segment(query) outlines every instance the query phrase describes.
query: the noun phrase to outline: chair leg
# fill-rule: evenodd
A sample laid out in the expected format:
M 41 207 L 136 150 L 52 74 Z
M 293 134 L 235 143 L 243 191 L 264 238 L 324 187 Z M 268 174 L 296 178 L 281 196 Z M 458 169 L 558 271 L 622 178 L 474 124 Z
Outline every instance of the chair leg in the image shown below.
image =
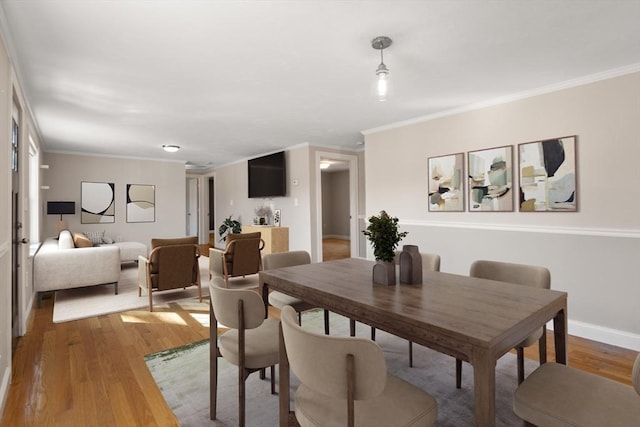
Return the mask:
M 266 378 L 266 373 L 265 368 L 261 368 L 259 372 L 260 372 L 259 375 L 260 379 L 263 380 Z
M 356 332 L 355 327 L 356 329 L 356 324 L 355 320 L 351 319 L 349 320 L 350 324 L 350 335 L 351 337 L 355 337 L 356 336 Z
M 412 367 L 413 367 L 413 345 L 412 341 L 409 341 L 409 366 Z
M 302 325 L 302 312 L 300 311 L 298 311 L 298 324 L 301 325 Z
M 458 359 L 456 359 L 456 388 L 459 389 L 461 388 L 461 384 L 462 366 L 462 360 Z
M 329 311 L 325 309 L 324 312 L 324 323 L 325 335 L 329 335 L 330 334 L 329 327 Z
M 245 380 L 246 376 L 245 369 L 239 367 L 238 370 L 238 412 L 238 416 L 239 424 L 238 422 L 239 427 L 245 427 Z
M 217 391 L 218 363 L 218 359 L 217 355 L 212 355 L 210 359 L 211 363 L 210 370 L 210 420 L 216 420 L 217 398 Z
M 371 327 L 371 340 L 374 341 L 375 341 L 376 329 L 375 327 Z
M 516 348 L 517 354 L 517 368 L 518 384 L 521 384 L 524 380 L 524 348 L 522 347 L 518 347 Z
M 272 395 L 276 394 L 275 389 L 275 365 L 271 365 L 270 367 L 271 385 L 271 393 Z

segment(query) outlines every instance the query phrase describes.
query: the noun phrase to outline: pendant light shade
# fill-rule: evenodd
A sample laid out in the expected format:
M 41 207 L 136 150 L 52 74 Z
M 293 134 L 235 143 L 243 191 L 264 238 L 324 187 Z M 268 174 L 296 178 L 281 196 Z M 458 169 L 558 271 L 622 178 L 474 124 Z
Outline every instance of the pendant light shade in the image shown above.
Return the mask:
M 384 36 L 380 36 L 373 39 L 371 43 L 373 49 L 380 50 L 381 61 L 376 71 L 376 95 L 379 101 L 385 101 L 388 94 L 390 73 L 386 65 L 384 64 L 383 51 L 392 44 L 392 40 L 388 37 Z

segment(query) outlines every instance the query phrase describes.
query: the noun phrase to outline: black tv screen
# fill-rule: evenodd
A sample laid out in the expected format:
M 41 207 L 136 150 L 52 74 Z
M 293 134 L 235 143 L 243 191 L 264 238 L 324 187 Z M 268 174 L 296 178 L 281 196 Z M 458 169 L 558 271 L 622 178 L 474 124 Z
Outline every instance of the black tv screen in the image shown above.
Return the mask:
M 66 215 L 75 214 L 75 201 L 48 201 L 47 204 L 47 214 Z
M 286 196 L 286 173 L 285 152 L 284 151 L 252 159 L 248 161 L 248 197 L 252 198 L 271 197 Z

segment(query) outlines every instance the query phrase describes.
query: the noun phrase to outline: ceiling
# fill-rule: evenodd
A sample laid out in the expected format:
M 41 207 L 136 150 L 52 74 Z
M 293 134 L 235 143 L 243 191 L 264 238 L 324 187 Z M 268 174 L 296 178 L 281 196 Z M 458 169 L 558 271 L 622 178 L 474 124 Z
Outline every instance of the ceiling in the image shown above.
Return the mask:
M 364 130 L 453 110 L 494 99 L 529 92 L 612 70 L 640 70 L 640 0 L 418 1 L 386 0 L 374 1 L 61 1 L 3 0 L 0 19 L 21 83 L 37 123 L 45 150 L 185 161 L 205 169 L 305 143 L 356 150 L 361 147 Z M 373 95 L 373 77 L 381 56 L 371 46 L 371 40 L 382 34 L 394 39 L 383 55 L 392 77 L 392 90 L 386 103 L 377 101 Z M 162 151 L 161 144 L 177 144 L 184 148 L 173 155 Z

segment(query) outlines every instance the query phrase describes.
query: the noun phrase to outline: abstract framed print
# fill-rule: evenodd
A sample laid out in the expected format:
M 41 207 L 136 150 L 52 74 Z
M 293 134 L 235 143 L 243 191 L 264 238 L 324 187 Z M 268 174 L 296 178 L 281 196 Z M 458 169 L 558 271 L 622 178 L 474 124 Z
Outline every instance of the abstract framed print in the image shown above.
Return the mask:
M 456 212 L 461 212 L 465 211 L 464 192 L 464 154 L 462 153 L 461 153 L 428 158 L 428 210 L 431 212 L 441 211 Z
M 126 184 L 126 220 L 128 223 L 147 222 L 155 222 L 155 185 L 131 184 Z
M 519 181 L 520 185 L 519 210 L 523 212 L 577 212 L 576 145 L 576 135 L 539 141 L 518 144 L 519 160 Z
M 489 211 L 500 212 L 508 212 L 513 211 L 514 202 L 513 187 L 513 146 L 508 146 L 468 152 L 468 196 L 470 212 L 485 212 Z
M 93 182 L 81 182 L 81 224 L 88 224 L 115 223 L 115 183 Z

